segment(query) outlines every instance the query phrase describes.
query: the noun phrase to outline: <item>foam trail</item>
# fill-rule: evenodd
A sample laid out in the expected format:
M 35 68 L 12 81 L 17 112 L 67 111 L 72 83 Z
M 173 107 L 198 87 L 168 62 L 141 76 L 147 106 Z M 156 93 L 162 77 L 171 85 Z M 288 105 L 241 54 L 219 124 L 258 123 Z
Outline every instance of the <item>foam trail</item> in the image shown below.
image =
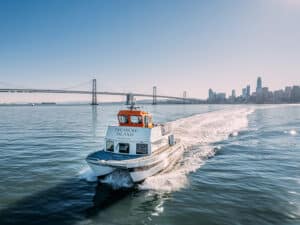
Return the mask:
M 113 189 L 128 188 L 133 187 L 134 184 L 130 177 L 130 176 L 127 171 L 123 171 L 117 170 L 116 171 L 108 175 L 99 181 L 102 183 L 110 184 Z M 88 182 L 96 182 L 98 181 L 98 177 L 96 175 L 90 167 L 84 167 L 78 174 L 80 179 L 84 180 Z
M 180 138 L 185 147 L 185 151 L 182 158 L 171 171 L 147 178 L 138 188 L 145 190 L 149 189 L 163 191 L 168 191 L 166 192 L 177 190 L 188 185 L 187 174 L 195 171 L 205 163 L 206 159 L 213 156 L 219 147 L 214 148 L 213 143 L 227 139 L 230 134 L 234 134 L 238 135 L 238 131 L 245 129 L 248 125 L 248 121 L 247 116 L 254 111 L 253 108 L 246 107 L 244 108 L 237 108 L 221 110 L 202 114 L 195 115 L 190 117 L 180 119 L 169 123 L 172 127 L 176 137 Z
M 113 189 L 128 188 L 130 188 L 134 186 L 134 184 L 128 172 L 127 171 L 117 170 L 112 173 L 108 175 L 99 181 L 102 183 L 110 184 L 111 185 Z

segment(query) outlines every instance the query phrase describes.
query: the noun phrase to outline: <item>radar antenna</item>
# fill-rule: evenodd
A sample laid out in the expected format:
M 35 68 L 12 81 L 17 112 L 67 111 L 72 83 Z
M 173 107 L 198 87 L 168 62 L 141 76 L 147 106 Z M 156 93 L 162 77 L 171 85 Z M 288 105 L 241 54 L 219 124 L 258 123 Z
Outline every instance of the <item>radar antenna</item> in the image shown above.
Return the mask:
M 130 106 L 128 107 L 130 110 L 134 110 L 140 108 L 139 106 L 136 106 L 136 99 L 134 98 L 131 102 Z

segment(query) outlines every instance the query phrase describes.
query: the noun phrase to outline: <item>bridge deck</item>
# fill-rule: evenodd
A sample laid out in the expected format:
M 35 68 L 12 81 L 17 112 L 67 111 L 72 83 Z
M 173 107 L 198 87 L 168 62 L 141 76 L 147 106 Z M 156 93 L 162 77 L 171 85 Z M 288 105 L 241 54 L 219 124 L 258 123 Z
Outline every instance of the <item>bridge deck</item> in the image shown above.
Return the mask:
M 64 90 L 46 89 L 0 89 L 0 93 L 48 93 L 68 94 L 88 94 L 92 95 L 94 93 L 91 91 L 71 90 Z M 107 92 L 103 91 L 105 92 L 96 92 L 97 95 L 112 95 L 123 96 L 130 95 L 140 97 L 153 97 L 153 94 L 134 93 L 116 92 Z M 201 99 L 193 98 L 186 98 L 173 96 L 161 95 L 156 95 L 157 98 L 175 99 L 178 100 L 192 100 L 201 101 Z

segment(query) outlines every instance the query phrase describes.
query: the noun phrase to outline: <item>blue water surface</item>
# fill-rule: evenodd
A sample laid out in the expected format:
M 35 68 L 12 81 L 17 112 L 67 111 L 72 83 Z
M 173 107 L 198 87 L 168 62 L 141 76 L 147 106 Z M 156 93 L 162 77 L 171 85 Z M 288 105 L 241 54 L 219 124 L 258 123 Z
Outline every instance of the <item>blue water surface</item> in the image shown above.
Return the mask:
M 214 144 L 220 146 L 215 156 L 209 159 L 195 172 L 188 174 L 189 185 L 177 191 L 167 192 L 134 188 L 114 190 L 108 185 L 91 182 L 81 179 L 78 173 L 86 168 L 85 157 L 90 153 L 102 147 L 106 126 L 116 124 L 116 114 L 122 106 L 116 105 L 101 105 L 97 107 L 87 106 L 39 106 L 35 107 L 23 106 L 0 106 L 0 224 L 153 224 L 226 224 L 230 225 L 249 224 L 282 224 L 293 225 L 300 224 L 300 106 L 254 106 L 254 112 L 248 116 L 249 126 L 236 136 Z M 233 107 L 218 105 L 162 105 L 152 106 L 148 105 L 143 108 L 152 112 L 156 121 L 162 123 L 193 115 Z

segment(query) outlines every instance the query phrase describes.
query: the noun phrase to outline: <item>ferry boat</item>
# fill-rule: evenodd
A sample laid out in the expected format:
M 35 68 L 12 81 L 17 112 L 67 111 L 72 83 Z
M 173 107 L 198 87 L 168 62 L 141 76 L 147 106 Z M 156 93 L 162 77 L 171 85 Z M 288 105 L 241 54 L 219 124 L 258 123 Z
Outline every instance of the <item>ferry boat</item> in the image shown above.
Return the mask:
M 183 152 L 183 147 L 179 139 L 175 139 L 169 127 L 161 124 L 154 124 L 152 120 L 152 115 L 131 105 L 129 109 L 119 111 L 118 116 L 118 126 L 108 126 L 105 139 L 105 146 L 102 150 L 89 154 L 86 159 L 87 163 L 98 177 L 102 177 L 112 173 L 118 170 L 122 170 L 128 172 L 133 182 L 137 183 L 142 181 L 149 177 L 171 168 L 179 159 Z

